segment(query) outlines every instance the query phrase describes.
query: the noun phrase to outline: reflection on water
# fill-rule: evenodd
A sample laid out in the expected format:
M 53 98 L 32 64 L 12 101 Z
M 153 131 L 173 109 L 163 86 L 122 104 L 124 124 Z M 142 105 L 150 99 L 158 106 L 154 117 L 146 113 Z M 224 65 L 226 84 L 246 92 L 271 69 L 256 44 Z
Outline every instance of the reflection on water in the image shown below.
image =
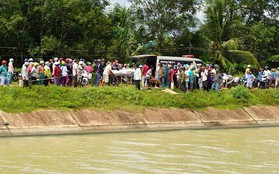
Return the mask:
M 64 173 L 125 173 L 158 173 L 162 174 L 191 173 L 279 173 L 279 128 L 263 128 L 261 129 L 237 129 L 215 130 L 193 130 L 166 132 L 155 132 L 116 134 L 99 134 L 72 136 L 50 136 L 36 137 L 0 138 L 0 173 L 49 173 L 53 174 Z

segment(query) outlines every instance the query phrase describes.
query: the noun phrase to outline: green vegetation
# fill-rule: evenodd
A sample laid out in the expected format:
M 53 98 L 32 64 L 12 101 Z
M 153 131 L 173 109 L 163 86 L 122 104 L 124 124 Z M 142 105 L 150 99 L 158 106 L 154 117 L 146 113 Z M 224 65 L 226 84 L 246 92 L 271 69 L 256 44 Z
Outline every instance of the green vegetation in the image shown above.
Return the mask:
M 206 107 L 225 108 L 233 109 L 255 105 L 279 105 L 279 91 L 274 89 L 262 90 L 249 90 L 243 87 L 237 87 L 230 90 L 223 90 L 219 93 L 215 92 L 204 93 L 203 91 L 195 91 L 192 93 L 181 93 L 177 95 L 166 93 L 159 89 L 153 89 L 150 91 L 145 90 L 141 91 L 137 91 L 134 86 L 107 87 L 93 88 L 65 88 L 53 86 L 48 87 L 38 86 L 34 86 L 29 88 L 13 87 L 2 87 L 0 93 L 1 96 L 0 109 L 6 112 L 29 112 L 40 109 L 71 109 L 76 110 L 84 108 L 90 108 L 102 110 L 112 110 L 116 109 L 127 110 L 133 112 L 140 112 L 149 107 L 164 108 L 168 108 L 172 107 L 177 108 L 202 109 Z

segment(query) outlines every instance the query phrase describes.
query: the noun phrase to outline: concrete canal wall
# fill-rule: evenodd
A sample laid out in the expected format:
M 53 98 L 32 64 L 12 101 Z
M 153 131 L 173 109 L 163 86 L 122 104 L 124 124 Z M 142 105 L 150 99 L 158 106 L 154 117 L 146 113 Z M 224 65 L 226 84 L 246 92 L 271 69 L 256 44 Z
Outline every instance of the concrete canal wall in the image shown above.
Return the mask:
M 22 113 L 16 114 L 1 112 L 0 110 L 0 136 L 40 135 L 49 134 L 63 134 L 86 133 L 109 132 L 145 131 L 165 130 L 188 129 L 228 128 L 241 127 L 254 127 L 279 126 L 279 107 L 275 106 L 255 106 L 236 110 L 221 110 L 212 108 L 208 108 L 204 110 L 172 109 L 148 109 L 143 113 L 120 111 L 97 111 L 86 109 L 74 111 L 41 110 L 30 113 Z

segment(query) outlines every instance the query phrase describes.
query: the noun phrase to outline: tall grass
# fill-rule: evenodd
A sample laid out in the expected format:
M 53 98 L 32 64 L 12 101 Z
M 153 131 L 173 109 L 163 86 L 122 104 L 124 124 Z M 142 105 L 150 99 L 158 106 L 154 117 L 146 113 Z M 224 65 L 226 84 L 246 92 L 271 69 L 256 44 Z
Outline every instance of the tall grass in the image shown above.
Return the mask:
M 264 90 L 251 90 L 241 87 L 237 87 L 230 90 L 223 90 L 219 93 L 215 92 L 204 93 L 203 91 L 195 91 L 192 93 L 181 93 L 177 95 L 169 94 L 157 89 L 153 89 L 150 91 L 137 91 L 134 86 L 107 87 L 79 88 L 67 88 L 52 86 L 48 87 L 40 86 L 33 86 L 29 88 L 11 87 L 1 87 L 0 92 L 1 99 L 0 106 L 0 110 L 7 112 L 30 112 L 39 109 L 71 109 L 75 110 L 85 108 L 90 108 L 102 110 L 112 110 L 117 109 L 128 110 L 134 112 L 139 112 L 148 107 L 167 108 L 173 107 L 178 108 L 201 109 L 208 107 L 225 108 L 233 109 L 255 105 L 279 105 L 279 90 L 272 89 Z

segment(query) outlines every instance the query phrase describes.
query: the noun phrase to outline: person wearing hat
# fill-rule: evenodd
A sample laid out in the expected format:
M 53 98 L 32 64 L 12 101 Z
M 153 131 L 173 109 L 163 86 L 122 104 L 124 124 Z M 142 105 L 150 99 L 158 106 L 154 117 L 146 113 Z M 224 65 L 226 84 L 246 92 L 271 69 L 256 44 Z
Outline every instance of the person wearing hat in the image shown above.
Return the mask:
M 268 66 L 265 66 L 265 70 L 263 72 L 263 76 L 267 78 L 269 81 L 271 78 L 271 73 Z
M 89 74 L 88 78 L 90 85 L 92 82 L 92 71 L 93 73 L 92 63 L 91 62 L 87 62 L 87 65 L 86 70 Z
M 39 81 L 38 80 L 38 85 L 43 85 L 44 83 L 45 74 L 44 69 L 44 61 L 40 61 L 39 64 L 39 66 L 37 68 L 38 73 L 38 77 Z
M 51 76 L 50 62 L 46 61 L 45 63 L 44 70 L 44 77 L 45 75 L 44 80 L 44 85 L 46 86 L 50 85 L 49 84 L 50 79 L 49 79 Z
M 247 73 L 246 77 L 247 75 L 247 82 L 246 87 L 250 89 L 251 89 L 253 85 L 253 82 L 256 78 L 253 74 L 251 70 Z
M 60 70 L 59 64 L 60 63 L 56 62 L 54 64 L 55 68 L 54 66 L 54 84 L 57 84 L 55 85 L 60 86 L 59 77 L 61 73 L 61 68 Z
M 5 60 L 2 61 L 2 66 L 0 68 L 0 73 L 1 85 L 2 87 L 5 83 L 8 87 L 9 86 L 8 71 L 7 65 L 6 67 L 7 61 Z
M 275 73 L 275 88 L 278 88 L 279 86 L 279 67 L 278 67 L 276 72 Z
M 68 75 L 68 71 L 66 66 L 66 62 L 64 61 L 61 62 L 61 68 L 60 66 L 61 72 L 61 77 L 62 75 L 61 80 L 61 82 L 62 86 L 66 86 L 67 85 L 66 80 L 68 79 L 66 79 Z
M 32 67 L 30 72 L 31 80 L 31 84 L 33 85 L 37 84 L 38 75 L 38 71 L 37 68 L 39 64 L 36 62 L 32 65 L 31 64 Z
M 29 62 L 25 62 L 22 67 L 21 76 L 22 76 L 23 84 L 24 84 L 23 87 L 28 87 L 28 83 L 29 79 L 28 70 Z
M 248 65 L 245 71 L 245 75 L 247 75 L 251 69 L 251 65 Z
M 143 66 L 138 64 L 137 67 L 137 68 L 134 73 L 134 77 L 135 85 L 138 90 L 140 90 L 140 82 L 142 78 L 141 75 L 142 77 L 142 71 L 141 70 Z
M 54 72 L 55 64 L 58 63 L 59 63 L 59 59 L 60 58 L 56 57 L 53 59 L 54 61 L 52 64 L 52 76 L 54 76 Z
M 9 84 L 13 83 L 12 82 L 14 70 L 14 64 L 13 66 L 14 60 L 15 59 L 11 58 L 9 59 L 8 70 Z
M 28 61 L 29 62 L 28 69 L 28 73 L 30 74 L 33 67 L 34 62 L 33 58 L 29 58 Z
M 102 70 L 101 59 L 99 59 L 98 58 L 97 63 L 94 68 L 94 71 L 96 75 L 96 77 L 95 81 L 94 86 L 99 86 L 99 83 L 101 79 Z

